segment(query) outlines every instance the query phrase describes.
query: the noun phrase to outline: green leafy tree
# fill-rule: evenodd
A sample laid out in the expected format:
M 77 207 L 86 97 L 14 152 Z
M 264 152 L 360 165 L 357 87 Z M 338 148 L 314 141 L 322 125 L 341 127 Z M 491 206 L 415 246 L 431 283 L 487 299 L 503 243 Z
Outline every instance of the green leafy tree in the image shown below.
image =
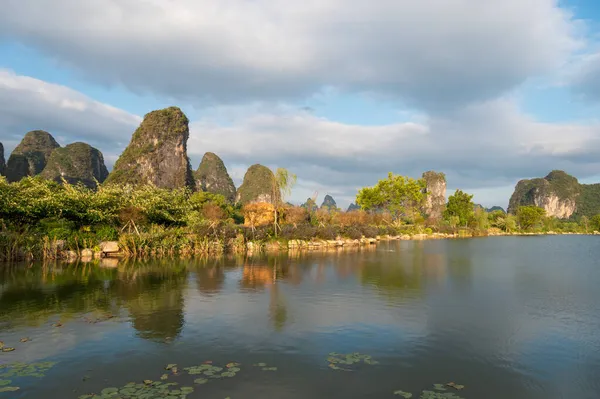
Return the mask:
M 527 206 L 520 206 L 517 210 L 516 216 L 520 227 L 524 230 L 528 230 L 533 228 L 537 226 L 542 222 L 546 212 L 544 209 L 533 205 L 529 205 Z
M 415 179 L 394 174 L 390 172 L 386 179 L 379 180 L 375 186 L 362 188 L 357 195 L 356 202 L 362 209 L 369 211 L 388 211 L 396 221 L 401 218 L 406 218 L 414 220 L 424 202 L 426 195 L 424 191 L 426 184 L 424 179 Z
M 588 233 L 589 227 L 589 222 L 590 222 L 588 217 L 584 215 L 580 219 L 580 224 L 584 229 L 585 233 Z
M 452 217 L 455 216 L 459 218 L 459 224 L 462 226 L 467 226 L 470 221 L 474 218 L 474 204 L 472 200 L 473 196 L 460 190 L 456 190 L 455 194 L 450 196 L 444 212 L 444 219 L 448 220 Z
M 591 227 L 595 230 L 593 231 L 600 231 L 600 214 L 597 214 L 591 218 L 590 223 Z
M 483 208 L 477 208 L 474 213 L 474 219 L 476 226 L 477 229 L 482 230 L 487 230 L 490 226 L 490 224 L 488 214 Z
M 273 179 L 273 193 L 272 197 L 274 202 L 274 231 L 276 238 L 279 226 L 278 221 L 279 208 L 283 205 L 286 197 L 290 195 L 292 190 L 295 185 L 297 180 L 297 175 L 290 173 L 286 168 L 278 168 Z

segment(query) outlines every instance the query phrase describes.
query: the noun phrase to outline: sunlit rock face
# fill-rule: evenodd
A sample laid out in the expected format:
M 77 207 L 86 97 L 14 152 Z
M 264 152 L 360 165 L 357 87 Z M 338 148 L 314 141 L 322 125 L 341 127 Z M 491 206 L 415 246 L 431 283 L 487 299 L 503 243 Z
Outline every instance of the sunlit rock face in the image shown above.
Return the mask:
M 189 136 L 189 120 L 178 107 L 170 107 L 160 110 L 152 111 L 145 116 L 141 124 L 134 133 L 130 143 L 115 164 L 114 168 L 106 181 L 107 184 L 129 184 L 133 185 L 146 184 L 152 184 L 160 188 L 166 188 L 173 189 L 186 187 L 195 190 L 195 184 L 187 152 L 187 143 Z

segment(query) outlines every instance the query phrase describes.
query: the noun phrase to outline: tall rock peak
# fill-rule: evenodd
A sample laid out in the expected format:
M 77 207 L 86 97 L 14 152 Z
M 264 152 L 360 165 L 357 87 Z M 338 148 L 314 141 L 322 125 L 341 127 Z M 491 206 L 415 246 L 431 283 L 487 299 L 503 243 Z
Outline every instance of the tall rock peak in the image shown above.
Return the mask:
M 222 160 L 215 154 L 211 152 L 204 153 L 204 155 L 198 168 L 194 173 L 197 189 L 203 191 L 223 195 L 229 202 L 234 202 L 236 197 L 236 188 Z
M 5 166 L 6 168 L 4 153 L 4 148 L 2 143 L 0 143 L 0 175 L 5 175 Z
M 426 186 L 425 190 L 426 196 L 426 200 L 423 209 L 424 213 L 430 218 L 435 219 L 441 219 L 446 202 L 446 179 L 444 173 L 431 171 L 423 172 L 422 178 L 425 180 Z
M 577 210 L 578 201 L 584 185 L 580 185 L 577 179 L 560 170 L 554 170 L 543 178 L 525 179 L 518 182 L 512 195 L 509 203 L 508 212 L 515 214 L 519 206 L 534 205 L 546 209 L 546 215 L 563 219 L 570 218 Z
M 17 147 L 13 151 L 8 160 L 5 171 L 7 178 L 10 182 L 16 182 L 27 176 L 34 176 L 40 174 L 45 167 L 52 151 L 60 146 L 49 132 L 39 130 L 28 132 Z
M 83 183 L 87 187 L 95 189 L 97 185 L 96 181 L 101 183 L 108 177 L 108 171 L 105 165 L 103 156 L 101 152 L 95 148 L 85 143 L 77 142 L 54 150 L 49 157 L 47 165 L 40 175 L 44 178 L 60 182 L 64 179 L 71 184 Z
M 352 203 L 348 206 L 347 211 L 347 212 L 351 212 L 353 211 L 360 210 L 361 208 L 360 206 L 354 203 Z
M 189 137 L 189 120 L 179 108 L 175 106 L 147 113 L 142 122 L 133 135 L 130 143 L 117 161 L 106 182 L 114 184 L 152 184 L 158 187 L 171 189 L 187 187 L 194 190 L 195 184 L 187 152 L 187 141 Z
M 332 196 L 328 195 L 326 195 L 321 206 L 322 209 L 332 210 L 336 210 L 337 209 L 337 205 L 335 200 L 334 200 Z
M 260 202 L 274 203 L 278 201 L 280 197 L 279 191 L 275 188 L 274 181 L 275 177 L 272 171 L 268 168 L 260 164 L 256 164 L 249 167 L 244 177 L 242 185 L 238 189 L 236 197 L 236 202 L 244 205 L 249 203 Z

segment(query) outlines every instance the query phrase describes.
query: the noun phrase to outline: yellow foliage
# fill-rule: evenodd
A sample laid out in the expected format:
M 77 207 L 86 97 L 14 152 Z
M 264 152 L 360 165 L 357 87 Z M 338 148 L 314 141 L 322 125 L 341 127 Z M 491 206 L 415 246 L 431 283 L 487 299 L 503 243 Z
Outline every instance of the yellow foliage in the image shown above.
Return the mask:
M 261 202 L 256 203 L 251 203 L 246 205 L 242 208 L 242 212 L 244 216 L 244 226 L 254 227 L 271 224 L 275 223 L 274 222 L 274 207 L 271 203 Z

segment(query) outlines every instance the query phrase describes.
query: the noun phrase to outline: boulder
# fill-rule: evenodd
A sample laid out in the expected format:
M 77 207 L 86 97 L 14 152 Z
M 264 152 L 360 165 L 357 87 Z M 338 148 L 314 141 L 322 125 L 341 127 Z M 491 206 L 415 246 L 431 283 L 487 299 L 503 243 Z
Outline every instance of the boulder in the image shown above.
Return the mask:
M 196 189 L 187 152 L 187 141 L 189 137 L 188 119 L 182 111 L 175 106 L 147 113 L 141 124 L 134 133 L 128 146 L 118 159 L 112 171 L 106 180 L 106 184 L 128 184 L 132 185 L 151 184 L 161 188 L 173 189 L 180 188 Z
M 61 183 L 63 179 L 70 184 L 76 184 L 81 183 L 88 187 L 93 189 L 97 188 L 97 183 L 102 183 L 108 177 L 108 171 L 105 165 L 103 156 L 101 152 L 95 148 L 85 143 L 77 142 L 61 148 L 57 148 L 51 153 L 46 166 L 40 175 L 41 177 Z
M 27 133 L 18 146 L 14 149 L 9 158 L 6 167 L 5 173 L 8 181 L 13 182 L 19 181 L 25 177 L 38 175 L 43 171 L 53 150 L 60 147 L 50 133 L 40 130 L 36 130 Z
M 197 190 L 223 195 L 229 202 L 234 202 L 236 195 L 236 188 L 222 160 L 215 154 L 211 152 L 204 153 L 204 155 L 198 169 L 194 172 L 194 176 L 196 183 Z
M 104 241 L 106 242 L 101 242 L 99 246 L 102 253 L 108 254 L 112 253 L 116 253 L 120 252 L 120 250 L 119 243 L 115 241 Z

